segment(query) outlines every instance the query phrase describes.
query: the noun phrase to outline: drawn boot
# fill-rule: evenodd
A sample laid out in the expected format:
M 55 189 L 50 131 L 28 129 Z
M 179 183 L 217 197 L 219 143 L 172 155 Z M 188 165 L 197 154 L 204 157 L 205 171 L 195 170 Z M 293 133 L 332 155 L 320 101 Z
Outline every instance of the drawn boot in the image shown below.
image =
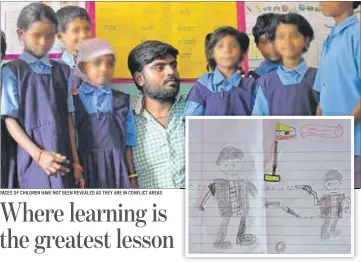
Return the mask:
M 323 232 L 321 233 L 321 237 L 322 239 L 326 239 L 330 238 L 330 233 L 326 231 L 327 232 Z
M 321 238 L 324 239 L 329 239 L 331 234 L 330 224 L 330 220 L 328 219 L 327 219 L 322 226 L 321 231 Z
M 337 230 L 333 230 L 332 233 L 333 236 L 340 236 L 342 232 L 342 230 L 336 229 Z
M 214 247 L 220 249 L 231 249 L 232 247 L 232 243 L 229 241 L 216 242 L 218 241 L 214 242 Z
M 250 245 L 256 242 L 257 240 L 257 239 L 254 235 L 250 234 L 243 234 L 245 235 L 237 236 L 236 244 L 237 243 L 239 245 Z

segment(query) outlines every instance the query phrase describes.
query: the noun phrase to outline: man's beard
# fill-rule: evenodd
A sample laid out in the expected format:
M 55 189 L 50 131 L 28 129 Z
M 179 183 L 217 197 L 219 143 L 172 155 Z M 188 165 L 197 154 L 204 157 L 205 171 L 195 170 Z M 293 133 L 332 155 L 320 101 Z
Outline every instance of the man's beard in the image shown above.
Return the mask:
M 179 92 L 180 86 L 179 82 L 169 86 L 165 86 L 168 81 L 165 81 L 165 83 L 163 83 L 163 86 L 146 84 L 143 88 L 144 95 L 153 99 L 156 100 L 161 103 L 165 103 L 174 101 Z

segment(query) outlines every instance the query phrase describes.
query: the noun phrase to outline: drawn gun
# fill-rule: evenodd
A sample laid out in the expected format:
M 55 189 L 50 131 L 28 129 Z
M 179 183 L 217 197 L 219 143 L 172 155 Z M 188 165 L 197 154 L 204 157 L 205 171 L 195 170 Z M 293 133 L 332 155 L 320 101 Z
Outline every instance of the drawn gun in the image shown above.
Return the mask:
M 297 185 L 295 186 L 297 189 L 301 189 L 305 191 L 310 195 L 312 195 L 314 199 L 314 204 L 315 206 L 319 206 L 320 205 L 320 201 L 319 201 L 317 193 L 313 190 L 311 186 L 307 185 Z
M 294 217 L 300 218 L 300 215 L 299 215 L 294 211 L 290 208 L 284 205 L 283 203 L 279 202 L 265 202 L 265 206 L 266 208 L 271 207 L 276 208 L 280 208 L 284 210 L 291 215 L 296 216 Z

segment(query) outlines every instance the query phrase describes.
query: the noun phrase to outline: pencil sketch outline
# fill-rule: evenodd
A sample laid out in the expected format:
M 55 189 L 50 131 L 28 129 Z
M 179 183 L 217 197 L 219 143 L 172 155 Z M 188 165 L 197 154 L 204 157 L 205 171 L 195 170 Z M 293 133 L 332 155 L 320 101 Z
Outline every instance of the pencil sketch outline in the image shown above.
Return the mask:
M 314 206 L 318 206 L 320 209 L 321 216 L 323 219 L 323 224 L 321 228 L 321 239 L 328 239 L 332 236 L 336 236 L 340 235 L 342 231 L 338 229 L 336 229 L 338 220 L 343 218 L 343 214 L 350 212 L 351 205 L 351 201 L 349 197 L 346 197 L 344 193 L 340 192 L 339 188 L 341 183 L 343 179 L 343 175 L 336 170 L 330 170 L 325 174 L 324 181 L 324 187 L 329 191 L 320 198 L 318 198 L 317 192 L 314 191 L 311 186 L 307 185 L 303 185 L 295 186 L 305 191 L 314 198 Z
M 253 183 L 240 177 L 243 169 L 243 162 L 244 154 L 242 150 L 234 147 L 225 147 L 221 151 L 216 164 L 220 166 L 220 170 L 226 177 L 214 179 L 214 182 L 208 185 L 208 191 L 201 203 L 198 209 L 204 211 L 204 206 L 211 195 L 215 197 L 222 220 L 214 245 L 215 248 L 226 249 L 232 248 L 232 243 L 229 241 L 225 241 L 228 232 L 228 228 L 231 218 L 236 215 L 241 217 L 236 239 L 236 244 L 241 245 L 253 245 L 257 240 L 256 236 L 249 234 L 245 234 L 246 230 L 246 221 L 249 209 L 249 194 L 254 197 L 257 195 L 257 188 Z
M 329 191 L 320 198 L 319 199 L 317 192 L 311 188 L 313 187 L 305 184 L 303 185 L 295 185 L 295 189 L 300 189 L 306 192 L 313 197 L 314 201 L 313 205 L 320 208 L 320 216 L 301 216 L 291 208 L 285 205 L 279 201 L 269 201 L 265 200 L 264 205 L 267 208 L 278 208 L 297 218 L 306 219 L 321 218 L 323 219 L 323 223 L 321 227 L 320 237 L 323 239 L 328 239 L 332 236 L 336 236 L 340 235 L 343 231 L 336 229 L 338 220 L 343 218 L 343 214 L 346 213 L 346 214 L 351 212 L 351 199 L 339 190 L 340 185 L 343 179 L 343 175 L 336 170 L 330 170 L 325 174 L 324 181 L 324 187 Z

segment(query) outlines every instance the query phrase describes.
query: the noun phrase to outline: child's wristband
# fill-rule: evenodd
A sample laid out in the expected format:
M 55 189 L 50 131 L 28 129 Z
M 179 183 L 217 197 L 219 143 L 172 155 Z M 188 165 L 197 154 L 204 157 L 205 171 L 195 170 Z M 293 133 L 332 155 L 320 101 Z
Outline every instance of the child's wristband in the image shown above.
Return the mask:
M 36 159 L 33 160 L 35 160 L 37 164 L 39 164 L 41 156 L 44 151 L 43 149 L 40 149 L 38 156 Z
M 84 173 L 84 169 L 80 164 L 74 163 L 72 165 L 73 168 L 78 170 L 82 173 Z
M 129 178 L 135 178 L 139 175 L 135 174 L 131 174 L 130 176 L 129 174 Z

